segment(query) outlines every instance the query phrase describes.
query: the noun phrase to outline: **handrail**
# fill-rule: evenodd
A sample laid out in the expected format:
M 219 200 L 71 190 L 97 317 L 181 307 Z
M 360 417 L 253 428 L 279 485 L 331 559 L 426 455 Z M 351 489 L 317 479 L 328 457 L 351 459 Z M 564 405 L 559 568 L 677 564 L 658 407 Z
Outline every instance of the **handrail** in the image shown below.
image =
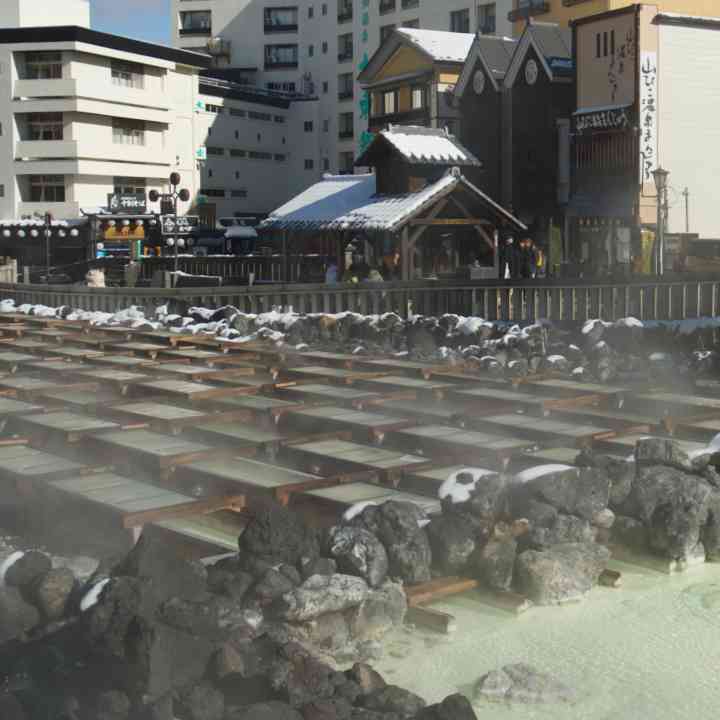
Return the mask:
M 411 314 L 438 315 L 449 313 L 478 316 L 491 320 L 526 323 L 545 318 L 557 322 L 579 322 L 598 317 L 609 320 L 630 316 L 643 320 L 676 320 L 720 316 L 720 278 L 699 279 L 677 276 L 660 279 L 653 277 L 638 277 L 622 283 L 605 280 L 568 280 L 482 281 L 464 280 L 322 284 L 275 284 L 252 286 L 225 286 L 209 288 L 93 288 L 62 285 L 0 284 L 0 298 L 13 298 L 16 302 L 55 306 L 66 305 L 79 309 L 112 312 L 134 305 L 144 306 L 148 309 L 170 302 L 180 306 L 203 305 L 209 307 L 233 305 L 245 312 L 258 313 L 282 306 L 291 306 L 299 312 L 332 313 L 347 311 L 369 314 L 395 312 L 404 317 Z

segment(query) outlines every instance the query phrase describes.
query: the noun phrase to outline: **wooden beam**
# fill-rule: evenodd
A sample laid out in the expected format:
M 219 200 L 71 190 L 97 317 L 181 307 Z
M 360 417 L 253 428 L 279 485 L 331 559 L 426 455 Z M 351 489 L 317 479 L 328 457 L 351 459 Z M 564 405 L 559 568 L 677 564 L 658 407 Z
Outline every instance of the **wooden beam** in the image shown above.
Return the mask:
M 441 226 L 479 226 L 483 221 L 478 218 L 470 218 L 443 218 L 421 219 L 415 219 L 410 221 L 410 225 L 416 227 Z
M 199 501 L 190 501 L 182 504 L 125 514 L 122 519 L 124 528 L 140 527 L 148 523 L 173 518 L 177 518 L 208 514 L 223 510 L 229 510 L 235 512 L 241 512 L 245 507 L 245 497 L 241 495 L 219 498 L 215 498 Z
M 409 607 L 412 607 L 432 602 L 439 599 L 475 589 L 479 586 L 479 581 L 470 578 L 454 577 L 442 577 L 428 582 L 406 587 L 406 593 Z
M 446 197 L 441 200 L 424 219 L 428 220 L 436 218 L 438 214 L 444 210 L 448 203 L 449 199 Z M 428 226 L 424 225 L 418 228 L 410 237 L 410 248 L 414 250 L 415 245 L 425 231 Z
M 455 617 L 449 614 L 429 608 L 413 606 L 408 608 L 405 618 L 405 623 L 416 625 L 431 630 L 445 634 L 449 634 L 455 631 L 457 628 Z

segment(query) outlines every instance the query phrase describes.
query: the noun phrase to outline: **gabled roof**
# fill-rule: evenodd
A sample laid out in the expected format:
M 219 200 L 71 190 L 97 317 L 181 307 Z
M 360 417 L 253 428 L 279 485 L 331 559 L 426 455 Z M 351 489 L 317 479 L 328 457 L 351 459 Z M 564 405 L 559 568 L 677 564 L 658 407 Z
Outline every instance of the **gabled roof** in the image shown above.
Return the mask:
M 398 195 L 377 195 L 375 174 L 334 176 L 326 175 L 321 182 L 315 184 L 273 212 L 259 227 L 263 230 L 320 231 L 326 230 L 375 231 L 395 231 L 443 197 L 461 186 L 476 197 L 494 219 L 508 222 L 520 231 L 527 229 L 521 222 L 468 181 L 457 168 L 453 168 L 437 181 L 417 192 Z
M 365 151 L 354 164 L 359 167 L 374 166 L 373 155 L 384 146 L 401 156 L 407 164 L 420 165 L 473 166 L 479 167 L 483 164 L 452 135 L 443 129 L 416 126 L 392 125 L 387 129 L 378 133 Z
M 368 83 L 373 76 L 386 64 L 399 48 L 408 47 L 417 51 L 432 62 L 439 62 L 460 64 L 464 62 L 475 38 L 473 34 L 447 32 L 409 28 L 398 28 L 384 41 L 370 59 L 367 65 L 359 74 L 358 78 L 361 83 Z
M 526 26 L 519 40 L 512 60 L 505 77 L 504 83 L 508 88 L 513 85 L 530 49 L 533 49 L 540 59 L 543 68 L 551 81 L 564 78 L 572 78 L 572 38 L 571 31 L 554 23 L 546 23 L 536 22 L 531 19 Z
M 512 60 L 513 54 L 517 46 L 517 40 L 502 36 L 478 34 L 474 41 L 455 89 L 455 95 L 459 98 L 463 95 L 468 85 L 472 80 L 474 69 L 477 62 L 481 63 L 495 90 L 498 90 L 498 83 L 502 82 Z

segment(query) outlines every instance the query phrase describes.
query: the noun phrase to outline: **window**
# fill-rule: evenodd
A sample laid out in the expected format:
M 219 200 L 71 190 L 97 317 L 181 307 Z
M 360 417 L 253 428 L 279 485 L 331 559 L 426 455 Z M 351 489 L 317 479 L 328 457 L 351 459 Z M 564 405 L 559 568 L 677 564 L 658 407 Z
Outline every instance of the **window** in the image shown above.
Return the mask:
M 113 182 L 114 188 L 114 194 L 119 195 L 145 195 L 146 189 L 146 178 L 120 177 L 115 177 Z
M 426 88 L 423 86 L 413 86 L 411 92 L 411 101 L 413 110 L 422 109 L 426 107 Z
M 272 154 L 268 152 L 256 151 L 251 151 L 247 154 L 250 159 L 265 160 L 272 160 Z
M 304 132 L 313 132 L 313 121 L 305 121 L 304 124 Z
M 384 43 L 387 39 L 393 32 L 395 29 L 395 24 L 389 24 L 380 27 L 380 44 Z
M 338 36 L 338 60 L 341 62 L 348 61 L 353 59 L 353 37 L 352 32 Z
M 338 96 L 340 100 L 352 99 L 354 94 L 354 80 L 353 73 L 344 73 L 338 76 Z
M 201 35 L 211 35 L 211 10 L 202 10 L 200 11 L 186 11 L 180 13 L 180 35 L 190 35 L 194 34 Z
M 212 169 L 208 169 L 207 172 L 207 176 L 209 177 L 213 177 L 213 171 Z
M 380 0 L 379 5 L 379 14 L 386 14 L 395 11 L 396 7 L 396 0 Z
M 236 198 L 246 198 L 248 193 L 246 189 L 240 189 L 236 190 L 232 190 L 231 193 L 231 197 Z
M 338 134 L 340 139 L 349 139 L 354 137 L 354 116 L 353 112 L 344 112 L 339 115 L 339 132 Z
M 309 57 L 313 57 L 314 55 L 314 44 L 313 46 L 312 44 L 308 46 L 308 55 Z
M 230 149 L 230 155 L 231 157 L 240 158 L 245 158 L 247 155 L 246 151 L 241 149 Z
M 58 79 L 62 78 L 62 56 L 60 52 L 29 52 L 25 54 L 25 71 L 26 79 Z
M 267 113 L 263 113 L 254 111 L 249 111 L 248 114 L 249 119 L 265 121 L 269 122 L 272 118 L 271 114 Z
M 326 3 L 323 3 L 321 8 L 323 17 L 324 16 L 326 16 L 328 11 L 328 7 Z
M 63 175 L 32 175 L 29 180 L 30 188 L 30 202 L 65 202 L 65 179 Z
M 277 32 L 296 32 L 298 29 L 298 7 L 279 7 L 275 8 L 264 8 L 264 25 L 266 33 Z
M 353 17 L 353 9 L 352 0 L 338 0 L 338 22 L 342 23 L 351 21 Z
M 240 117 L 244 118 L 247 114 L 245 110 L 238 109 L 236 108 L 230 108 L 229 112 L 231 116 Z
M 347 151 L 339 153 L 339 163 L 338 165 L 340 174 L 352 174 L 354 166 L 354 153 L 350 151 Z
M 274 160 L 277 162 L 285 162 L 286 160 L 286 155 L 281 153 L 278 153 L 274 154 Z
M 323 86 L 323 94 L 327 94 L 329 90 L 329 85 L 328 81 L 323 81 L 322 88 Z
M 239 139 L 239 131 L 236 130 L 234 133 L 235 139 Z
M 0 184 L 0 198 L 4 198 L 5 196 L 5 186 L 4 184 Z
M 280 124 L 284 124 L 285 122 L 285 117 L 280 115 L 275 115 L 273 118 L 274 122 Z
M 211 104 L 205 104 L 205 111 L 209 113 L 218 114 L 224 114 L 224 109 L 222 106 Z
M 213 156 L 224 156 L 224 149 L 220 147 L 214 146 L 207 146 L 206 151 L 208 156 L 212 155 Z
M 328 171 L 330 167 L 329 160 L 328 158 L 323 158 L 323 169 L 324 171 Z
M 329 126 L 330 124 L 329 119 L 324 119 L 323 122 L 323 132 L 329 132 Z
M 403 27 L 408 28 L 413 28 L 417 29 L 420 28 L 420 23 L 419 19 L 411 19 L 413 20 L 404 21 L 402 24 Z
M 419 5 L 419 1 L 421 0 L 401 0 L 401 3 L 402 9 L 408 9 L 417 8 Z
M 600 58 L 601 56 L 601 36 L 598 32 L 596 35 L 596 58 Z
M 397 99 L 397 92 L 393 90 L 383 93 L 382 114 L 388 115 L 396 113 Z
M 28 130 L 27 139 L 33 141 L 42 141 L 63 140 L 64 136 L 64 125 L 62 113 L 33 113 L 27 115 Z
M 310 170 L 314 169 L 314 160 L 312 159 L 305 159 L 304 164 L 305 171 L 306 170 Z
M 450 31 L 458 33 L 470 33 L 470 16 L 469 9 L 463 9 L 461 10 L 450 12 Z
M 127 62 L 115 61 L 111 61 L 111 76 L 112 84 L 124 87 L 139 89 L 144 89 L 144 69 L 142 65 Z
M 327 54 L 328 50 L 328 43 L 327 41 L 323 41 L 322 46 L 322 50 L 323 54 Z
M 225 190 L 217 188 L 201 188 L 198 194 L 204 195 L 210 197 L 225 198 Z
M 314 15 L 314 8 L 313 6 L 309 6 L 308 9 L 308 17 L 309 19 L 313 19 Z
M 496 31 L 496 4 L 493 3 L 478 6 L 478 29 L 481 33 L 488 34 L 494 34 Z
M 615 31 L 611 29 L 610 34 L 610 54 L 613 55 L 615 54 Z
M 142 146 L 145 145 L 145 125 L 144 121 L 136 121 L 125 119 L 113 118 L 113 142 L 117 144 L 122 144 Z
M 265 45 L 265 68 L 288 68 L 297 67 L 298 63 L 298 45 Z
M 604 31 L 603 36 L 603 56 L 606 57 L 608 56 L 608 33 Z

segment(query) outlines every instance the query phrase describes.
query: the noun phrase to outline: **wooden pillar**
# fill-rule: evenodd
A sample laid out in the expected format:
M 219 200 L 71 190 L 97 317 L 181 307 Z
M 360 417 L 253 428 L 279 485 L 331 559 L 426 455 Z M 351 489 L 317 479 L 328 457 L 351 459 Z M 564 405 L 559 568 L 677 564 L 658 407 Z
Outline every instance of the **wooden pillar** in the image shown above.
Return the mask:
M 409 239 L 409 228 L 407 225 L 402 229 L 401 240 L 401 278 L 403 281 L 407 281 L 411 279 L 411 266 L 412 258 Z
M 282 256 L 281 261 L 282 272 L 281 279 L 283 283 L 287 283 L 288 277 L 288 258 L 287 254 L 288 250 L 288 235 L 287 231 L 283 230 L 282 235 Z

